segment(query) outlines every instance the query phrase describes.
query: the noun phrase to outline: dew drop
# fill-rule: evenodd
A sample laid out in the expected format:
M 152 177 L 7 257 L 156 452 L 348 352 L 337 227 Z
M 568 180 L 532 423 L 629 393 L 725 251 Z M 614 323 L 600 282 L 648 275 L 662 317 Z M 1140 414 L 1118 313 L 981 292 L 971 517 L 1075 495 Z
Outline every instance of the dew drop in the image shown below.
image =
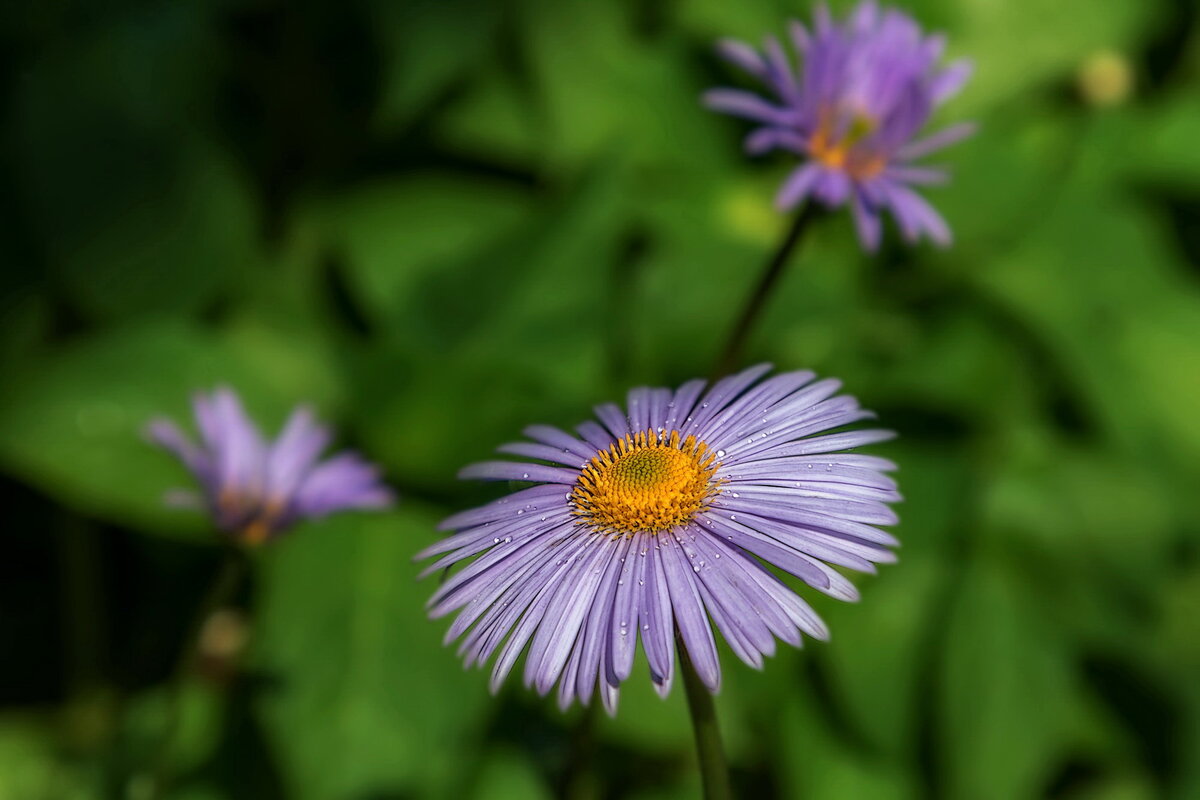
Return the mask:
M 731 495 L 732 497 L 737 498 L 740 496 L 737 492 L 732 492 Z
M 528 479 L 529 477 L 529 472 L 528 474 L 527 472 L 522 474 L 522 478 L 524 479 Z
M 516 513 L 518 514 L 516 515 L 521 515 L 525 513 L 525 510 L 523 509 L 518 509 Z
M 810 464 L 806 464 L 806 468 L 810 470 L 814 467 L 813 466 L 810 462 Z
M 639 586 L 644 586 L 645 584 L 645 580 L 640 578 L 638 582 Z
M 723 450 L 718 450 L 716 451 L 716 455 L 718 458 L 722 458 L 726 455 L 726 451 L 722 449 Z
M 648 631 L 650 627 L 649 624 L 645 624 L 642 626 L 642 630 L 644 631 Z
M 493 544 L 499 544 L 501 540 L 498 538 L 494 538 L 493 542 L 495 543 Z

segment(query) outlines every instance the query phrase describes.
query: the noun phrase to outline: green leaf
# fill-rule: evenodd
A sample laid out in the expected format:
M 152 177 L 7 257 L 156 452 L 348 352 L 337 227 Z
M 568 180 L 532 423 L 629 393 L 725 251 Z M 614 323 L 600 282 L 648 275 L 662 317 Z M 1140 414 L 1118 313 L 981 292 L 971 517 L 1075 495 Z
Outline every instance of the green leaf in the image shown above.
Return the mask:
M 279 683 L 260 700 L 270 739 L 281 758 L 291 797 L 318 800 L 401 792 L 424 795 L 465 768 L 463 754 L 474 747 L 488 700 L 485 675 L 463 670 L 452 649 L 440 644 L 446 621 L 428 621 L 422 607 L 435 586 L 433 580 L 418 584 L 411 554 L 429 542 L 438 515 L 404 501 L 398 511 L 376 514 L 346 514 L 304 527 L 263 553 L 259 575 L 262 593 L 253 648 L 256 668 L 276 676 Z
M 200 309 L 215 298 L 229 278 L 257 261 L 256 208 L 244 175 L 203 133 L 208 122 L 197 109 L 204 109 L 213 79 L 212 44 L 196 4 L 175 4 L 124 16 L 118 24 L 99 25 L 55 48 L 48 48 L 24 74 L 14 106 L 14 157 L 23 205 L 51 268 L 79 309 L 99 319 L 123 319 L 131 315 Z
M 847 746 L 828 725 L 816 707 L 809 687 L 803 687 L 786 705 L 776 705 L 776 741 L 772 742 L 771 762 L 781 780 L 781 795 L 789 797 L 814 797 L 879 798 L 883 800 L 908 800 L 918 796 L 913 775 L 904 768 L 884 759 L 864 755 Z
M 429 0 L 397 4 L 382 0 L 372 3 L 371 25 L 383 55 L 381 96 L 376 113 L 376 123 L 384 132 L 405 126 L 454 81 L 464 79 L 486 56 L 502 17 L 502 5 L 484 0 L 448 3 Z
M 1119 48 L 1135 41 L 1139 33 L 1154 17 L 1146 12 L 1150 5 L 1132 0 L 1116 0 L 1099 5 L 1085 0 L 1063 0 L 1049 6 L 1036 0 L 996 3 L 976 1 L 955 6 L 947 26 L 951 56 L 969 56 L 976 65 L 976 71 L 960 98 L 953 100 L 955 113 L 977 113 L 977 109 L 1018 98 L 1039 86 L 1071 74 L 1087 56 L 1102 48 Z M 1013 44 L 1020 42 L 1019 56 L 1014 54 Z
M 530 215 L 531 199 L 525 192 L 507 184 L 429 174 L 368 184 L 335 196 L 309 208 L 308 215 L 324 240 L 347 261 L 353 290 L 377 323 L 406 331 L 419 327 L 407 319 L 422 292 L 422 288 L 444 272 L 462 272 L 464 265 L 479 264 L 480 272 L 494 281 L 508 277 L 496 274 L 490 251 Z
M 1048 347 L 1076 395 L 1072 399 L 1128 452 L 1155 460 L 1166 458 L 1186 475 L 1198 476 L 1194 454 L 1200 447 L 1200 417 L 1193 412 L 1200 402 L 1200 370 L 1189 367 L 1200 364 L 1200 297 L 1176 265 L 1163 229 L 1138 209 L 1096 186 L 1088 173 L 1062 187 L 1059 201 L 1013 253 L 980 269 L 972 277 Z
M 942 598 L 947 569 L 942 561 L 916 556 L 911 558 L 902 550 L 900 564 L 881 567 L 881 576 L 862 579 L 862 603 L 833 608 L 825 615 L 832 634 L 828 645 L 818 645 L 831 664 L 830 675 L 841 703 L 862 732 L 883 752 L 898 759 L 912 754 L 911 732 L 916 726 L 917 699 L 931 633 L 929 627 L 936 603 Z
M 87 800 L 99 796 L 98 778 L 82 765 L 72 762 L 55 752 L 51 731 L 33 721 L 10 716 L 0 720 L 0 800 Z
M 523 753 L 505 748 L 500 748 L 489 755 L 483 764 L 472 797 L 476 800 L 548 800 L 554 796 L 536 768 Z
M 977 558 L 964 573 L 960 593 L 953 601 L 947 626 L 942 678 L 939 688 L 940 749 L 943 769 L 950 796 L 984 800 L 1035 796 L 1048 778 L 1051 766 L 1058 757 L 1072 685 L 1065 645 L 1047 626 L 1028 589 L 987 558 Z

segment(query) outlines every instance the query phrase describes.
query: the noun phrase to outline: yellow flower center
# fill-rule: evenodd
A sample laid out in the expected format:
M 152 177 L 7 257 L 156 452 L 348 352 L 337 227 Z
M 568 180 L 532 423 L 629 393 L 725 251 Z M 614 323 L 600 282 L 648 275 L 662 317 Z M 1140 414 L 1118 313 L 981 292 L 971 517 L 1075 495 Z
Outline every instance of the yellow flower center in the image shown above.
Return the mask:
M 837 131 L 836 114 L 824 113 L 816 131 L 810 138 L 808 144 L 811 156 L 829 168 L 844 171 L 854 178 L 864 180 L 871 178 L 880 173 L 886 165 L 886 160 L 879 155 L 861 152 L 861 148 L 855 148 L 860 142 L 874 132 L 877 123 L 864 114 L 855 114 L 845 132 L 839 136 Z
M 667 434 L 648 430 L 626 436 L 595 456 L 583 469 L 572 492 L 571 501 L 579 521 L 601 531 L 628 535 L 641 531 L 656 533 L 686 523 L 705 507 L 718 490 L 719 482 L 712 478 L 720 465 L 706 444 L 689 435 L 684 439 L 677 430 Z

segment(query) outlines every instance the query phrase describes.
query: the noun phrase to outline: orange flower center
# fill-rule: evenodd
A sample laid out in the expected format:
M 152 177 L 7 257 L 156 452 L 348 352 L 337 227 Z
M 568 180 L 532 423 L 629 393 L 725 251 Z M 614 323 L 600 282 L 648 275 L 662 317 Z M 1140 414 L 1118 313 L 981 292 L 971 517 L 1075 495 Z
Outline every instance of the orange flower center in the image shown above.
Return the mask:
M 864 180 L 874 177 L 886 167 L 886 159 L 879 155 L 865 152 L 855 147 L 875 130 L 876 124 L 868 115 L 856 114 L 847 129 L 839 135 L 836 114 L 827 113 L 822 115 L 821 122 L 808 143 L 811 156 L 826 167 L 843 171 L 855 179 Z
M 720 465 L 706 444 L 689 435 L 685 439 L 676 429 L 668 434 L 649 430 L 626 436 L 605 450 L 599 451 L 581 473 L 572 492 L 571 501 L 579 521 L 601 531 L 629 535 L 641 531 L 656 533 L 688 522 L 707 505 L 718 490 L 719 482 L 712 477 Z

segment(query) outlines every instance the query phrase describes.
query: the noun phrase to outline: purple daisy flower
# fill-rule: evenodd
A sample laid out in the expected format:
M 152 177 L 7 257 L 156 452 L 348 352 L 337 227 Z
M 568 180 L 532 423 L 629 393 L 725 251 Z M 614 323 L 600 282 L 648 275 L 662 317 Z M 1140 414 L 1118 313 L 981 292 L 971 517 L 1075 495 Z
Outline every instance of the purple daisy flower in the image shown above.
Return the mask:
M 917 160 L 972 133 L 974 125 L 956 124 L 924 139 L 914 139 L 936 107 L 959 91 L 972 72 L 969 62 L 957 61 L 944 68 L 937 67 L 946 42 L 942 35 L 925 36 L 913 18 L 895 9 L 880 10 L 874 0 L 865 0 L 841 22 L 834 22 L 826 6 L 818 6 L 812 32 L 795 20 L 790 23 L 790 35 L 801 65 L 797 74 L 779 40 L 768 36 L 762 53 L 739 41 L 723 41 L 718 48 L 724 58 L 766 84 L 777 98 L 770 101 L 744 90 L 720 88 L 704 94 L 707 107 L 761 124 L 747 136 L 745 147 L 753 155 L 781 148 L 805 159 L 783 184 L 775 201 L 782 210 L 792 209 L 810 196 L 831 208 L 850 203 L 861 242 L 873 251 L 881 240 L 881 211 L 889 208 L 908 242 L 925 235 L 943 246 L 952 238 L 944 219 L 911 187 L 944 183 L 948 176 L 942 168 L 914 165 Z
M 246 414 L 236 392 L 222 387 L 208 395 L 198 393 L 192 401 L 201 444 L 194 443 L 175 423 L 166 419 L 154 419 L 147 428 L 153 442 L 173 453 L 196 478 L 202 491 L 179 490 L 171 493 L 171 501 L 182 505 L 206 506 L 218 528 L 245 543 L 258 544 L 288 528 L 301 518 L 316 518 L 343 509 L 383 508 L 394 502 L 392 492 L 380 482 L 378 469 L 353 452 L 343 452 L 324 462 L 317 460 L 331 438 L 329 429 L 317 423 L 310 408 L 297 407 L 274 442 L 267 442 Z
M 815 381 L 812 372 L 790 372 L 759 381 L 771 368 L 762 364 L 721 380 L 705 393 L 705 381 L 695 379 L 676 390 L 641 388 L 630 391 L 626 410 L 610 403 L 595 408 L 597 420 L 579 424 L 576 435 L 538 424 L 523 431 L 532 441 L 503 445 L 499 451 L 537 462 L 491 461 L 466 467 L 459 477 L 534 483 L 486 506 L 451 516 L 439 526 L 453 534 L 417 555 L 418 560 L 439 556 L 422 575 L 470 560 L 438 589 L 428 604 L 435 618 L 460 610 L 446 635 L 447 643 L 465 635 L 459 649 L 468 667 L 497 655 L 490 682 L 495 692 L 528 644 L 524 682 L 544 695 L 557 683 L 559 704 L 565 709 L 577 697 L 586 705 L 597 687 L 607 710 L 614 714 L 621 682 L 630 676 L 639 637 L 656 687 L 665 696 L 673 680 L 675 631 L 706 687 L 718 691 L 720 671 L 712 624 L 741 659 L 756 668 L 775 650 L 775 638 L 800 647 L 802 632 L 824 640 L 828 630 L 811 608 L 767 567 L 778 567 L 823 593 L 852 602 L 857 590 L 833 565 L 872 573 L 876 562 L 894 562 L 894 537 L 876 527 L 898 521 L 888 504 L 901 499 L 886 473 L 895 465 L 879 457 L 843 451 L 892 437 L 884 430 L 832 431 L 873 416 L 849 396 L 837 396 L 838 380 Z

